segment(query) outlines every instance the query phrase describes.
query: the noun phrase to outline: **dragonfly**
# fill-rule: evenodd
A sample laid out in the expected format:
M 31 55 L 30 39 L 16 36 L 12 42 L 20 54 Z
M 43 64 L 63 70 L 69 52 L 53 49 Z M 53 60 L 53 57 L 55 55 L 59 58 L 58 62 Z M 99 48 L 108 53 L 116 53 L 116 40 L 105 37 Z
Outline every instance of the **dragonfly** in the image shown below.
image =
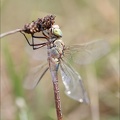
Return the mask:
M 38 58 L 39 59 L 46 59 L 46 62 L 44 62 L 35 68 L 30 71 L 30 76 L 27 76 L 26 80 L 24 84 L 25 88 L 30 89 L 31 89 L 35 88 L 48 70 L 50 70 L 50 74 L 51 74 L 54 92 L 55 103 L 56 107 L 57 118 L 58 120 L 62 120 L 62 116 L 61 103 L 59 91 L 58 82 L 58 69 L 60 69 L 60 70 L 62 81 L 65 87 L 65 91 L 66 95 L 73 99 L 78 101 L 80 102 L 89 103 L 89 98 L 85 89 L 83 83 L 82 79 L 78 72 L 66 61 L 68 61 L 72 60 L 74 62 L 78 64 L 88 64 L 96 60 L 105 55 L 109 52 L 109 46 L 106 40 L 97 40 L 82 44 L 80 44 L 68 46 L 65 45 L 62 39 L 62 32 L 58 25 L 52 25 L 52 27 L 48 30 L 44 30 L 44 37 L 45 37 L 47 41 L 42 43 L 38 43 L 36 44 L 32 42 L 32 44 L 29 43 L 33 48 L 34 51 L 35 49 L 34 56 Z M 45 54 L 41 56 L 39 50 L 35 50 L 41 48 L 43 47 L 47 47 L 45 48 L 47 49 Z M 28 42 L 27 38 L 23 32 L 23 34 Z M 42 38 L 40 37 L 35 37 L 38 38 Z M 32 40 L 33 42 L 33 37 Z

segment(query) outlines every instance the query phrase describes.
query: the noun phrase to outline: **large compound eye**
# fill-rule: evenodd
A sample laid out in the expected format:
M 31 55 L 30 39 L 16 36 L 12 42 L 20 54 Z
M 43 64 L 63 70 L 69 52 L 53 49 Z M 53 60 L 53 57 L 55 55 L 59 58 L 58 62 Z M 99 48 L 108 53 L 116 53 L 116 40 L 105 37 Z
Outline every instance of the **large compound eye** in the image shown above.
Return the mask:
M 59 26 L 57 25 L 52 25 L 53 28 L 58 28 L 59 30 Z
M 54 28 L 53 30 L 53 34 L 59 37 L 62 37 L 62 31 L 58 28 Z

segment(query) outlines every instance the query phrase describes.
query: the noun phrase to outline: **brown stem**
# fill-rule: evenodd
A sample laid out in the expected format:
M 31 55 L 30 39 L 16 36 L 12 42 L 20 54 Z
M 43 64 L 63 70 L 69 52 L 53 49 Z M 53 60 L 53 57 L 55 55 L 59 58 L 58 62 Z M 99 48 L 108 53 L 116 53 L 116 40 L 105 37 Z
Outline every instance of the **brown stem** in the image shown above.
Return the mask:
M 61 107 L 60 96 L 59 92 L 58 81 L 54 81 L 56 82 L 53 82 L 54 91 L 55 103 L 56 107 L 57 117 L 58 120 L 62 120 L 62 112 Z
M 13 30 L 2 34 L 0 34 L 0 38 L 4 37 L 8 35 L 14 34 L 14 33 L 22 31 L 22 29 L 15 29 L 17 30 Z

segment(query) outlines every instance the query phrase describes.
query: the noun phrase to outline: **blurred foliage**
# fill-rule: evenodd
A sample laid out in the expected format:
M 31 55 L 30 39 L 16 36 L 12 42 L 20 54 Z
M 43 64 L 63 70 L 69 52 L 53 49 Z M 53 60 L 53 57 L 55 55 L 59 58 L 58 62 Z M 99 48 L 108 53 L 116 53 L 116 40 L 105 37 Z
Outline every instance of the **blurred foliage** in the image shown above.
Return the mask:
M 11 55 L 9 51 L 8 45 L 6 44 L 5 43 L 4 50 L 4 54 L 6 62 L 7 70 L 9 71 L 7 71 L 9 75 L 12 82 L 13 92 L 16 92 L 14 93 L 16 97 L 17 96 L 23 96 L 23 88 L 20 86 L 22 86 L 21 82 L 23 81 L 20 81 L 24 78 L 20 76 L 23 74 L 21 74 L 15 70 L 15 67 L 14 62 Z M 19 71 L 25 70 L 23 68 Z M 26 71 L 22 71 L 24 72 Z
M 74 65 L 77 71 L 79 71 L 81 76 L 82 77 L 87 91 L 90 97 L 91 105 L 81 104 L 67 97 L 64 93 L 64 87 L 61 81 L 61 77 L 59 75 L 59 83 L 62 105 L 63 116 L 63 120 L 119 120 L 119 102 L 120 98 L 119 87 L 119 39 L 119 0 L 90 0 L 92 1 L 84 0 L 58 0 L 60 1 L 54 0 L 28 0 L 24 1 L 16 0 L 1 0 L 1 33 L 5 32 L 19 28 L 23 28 L 24 24 L 25 24 L 37 19 L 38 17 L 42 17 L 48 14 L 56 14 L 56 24 L 58 24 L 63 32 L 63 39 L 66 45 L 70 44 L 78 44 L 90 41 L 96 39 L 105 39 L 110 43 L 111 49 L 110 53 L 104 57 L 92 64 L 87 66 L 82 66 Z M 52 83 L 50 75 L 48 71 L 39 84 L 34 90 L 25 90 L 22 85 L 28 72 L 31 67 L 39 64 L 39 61 L 34 60 L 33 58 L 26 53 L 26 42 L 24 37 L 19 33 L 1 39 L 1 115 L 2 113 L 1 119 L 4 120 L 56 120 L 56 112 L 54 103 L 54 99 Z

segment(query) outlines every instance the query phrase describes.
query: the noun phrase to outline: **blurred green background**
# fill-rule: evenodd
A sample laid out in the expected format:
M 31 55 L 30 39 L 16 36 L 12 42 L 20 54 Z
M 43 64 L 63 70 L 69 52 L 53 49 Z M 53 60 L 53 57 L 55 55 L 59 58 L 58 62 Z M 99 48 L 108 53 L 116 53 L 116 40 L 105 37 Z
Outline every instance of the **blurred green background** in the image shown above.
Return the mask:
M 107 40 L 110 44 L 111 50 L 109 54 L 103 58 L 97 61 L 93 64 L 86 66 L 77 66 L 76 69 L 82 77 L 87 91 L 90 97 L 91 104 L 81 104 L 67 97 L 64 93 L 64 87 L 59 74 L 59 83 L 61 99 L 62 102 L 63 120 L 119 120 L 119 102 L 120 98 L 119 93 L 119 48 L 119 27 L 118 29 L 119 21 L 118 22 L 119 14 L 119 0 L 66 0 L 13 0 L 1 0 L 1 33 L 13 30 L 19 28 L 23 28 L 24 24 L 28 23 L 38 18 L 43 17 L 48 14 L 56 14 L 56 23 L 60 26 L 63 33 L 63 39 L 66 45 L 78 44 L 91 41 L 97 39 L 103 39 Z M 33 90 L 27 90 L 23 88 L 23 84 L 26 75 L 31 66 L 37 65 L 38 61 L 36 61 L 29 56 L 26 52 L 25 48 L 27 44 L 24 37 L 19 33 L 17 33 L 1 39 L 1 101 L 1 120 L 56 120 L 56 113 L 55 109 L 53 92 L 52 81 L 49 72 L 43 78 L 40 82 L 38 86 Z

